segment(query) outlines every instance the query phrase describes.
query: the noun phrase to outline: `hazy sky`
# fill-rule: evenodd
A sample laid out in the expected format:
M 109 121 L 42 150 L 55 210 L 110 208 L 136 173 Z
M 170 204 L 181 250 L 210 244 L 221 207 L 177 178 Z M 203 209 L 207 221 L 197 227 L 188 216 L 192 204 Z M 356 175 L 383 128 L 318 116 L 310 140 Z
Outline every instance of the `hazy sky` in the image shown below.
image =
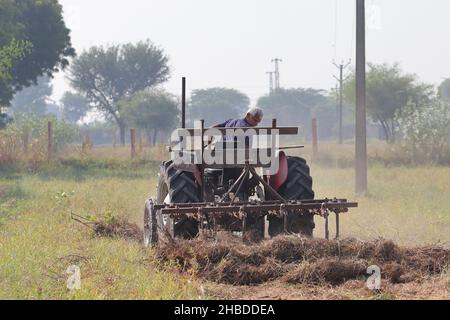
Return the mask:
M 333 75 L 338 71 L 332 64 L 333 58 L 338 62 L 351 58 L 354 62 L 354 43 L 355 0 L 125 0 L 60 0 L 68 27 L 72 29 L 72 42 L 78 53 L 94 45 L 116 44 L 149 39 L 164 49 L 169 56 L 172 69 L 172 79 L 164 85 L 168 91 L 179 94 L 181 89 L 181 76 L 188 77 L 188 90 L 218 86 L 237 88 L 247 94 L 254 100 L 268 91 L 268 77 L 265 72 L 273 70 L 272 57 L 282 58 L 281 68 L 281 86 L 286 87 L 309 87 L 329 89 L 335 86 Z M 445 77 L 450 77 L 450 26 L 448 20 L 450 0 L 367 0 L 367 60 L 373 62 L 399 62 L 404 70 L 416 74 L 424 81 L 437 84 Z M 54 98 L 58 99 L 64 91 L 70 88 L 60 73 L 54 81 Z

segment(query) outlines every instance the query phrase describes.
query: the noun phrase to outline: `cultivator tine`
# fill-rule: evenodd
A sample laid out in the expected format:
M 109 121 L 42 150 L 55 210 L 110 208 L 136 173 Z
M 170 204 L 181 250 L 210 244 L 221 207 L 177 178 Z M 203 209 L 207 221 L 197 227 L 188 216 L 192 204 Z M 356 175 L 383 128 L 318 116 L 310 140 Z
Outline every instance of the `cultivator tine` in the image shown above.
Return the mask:
M 244 235 L 245 232 L 247 227 L 247 213 L 244 208 L 245 207 L 241 207 L 239 212 L 239 216 L 242 218 L 242 234 Z
M 280 214 L 282 215 L 283 221 L 283 227 L 284 233 L 287 233 L 288 231 L 288 212 L 285 208 L 285 206 L 284 204 L 280 206 Z
M 321 215 L 324 217 L 325 221 L 325 237 L 328 241 L 329 239 L 329 212 L 327 208 L 326 207 L 326 202 L 323 202 L 321 206 Z
M 340 222 L 339 219 L 340 219 L 340 215 L 337 211 L 336 213 L 336 235 L 335 239 L 338 240 L 340 237 L 340 224 L 339 226 Z
M 217 221 L 216 216 L 213 216 L 213 236 L 215 240 L 217 237 L 218 229 L 217 225 Z
M 199 232 L 202 237 L 204 234 L 204 223 L 203 208 L 201 207 L 199 207 L 198 210 L 199 227 Z

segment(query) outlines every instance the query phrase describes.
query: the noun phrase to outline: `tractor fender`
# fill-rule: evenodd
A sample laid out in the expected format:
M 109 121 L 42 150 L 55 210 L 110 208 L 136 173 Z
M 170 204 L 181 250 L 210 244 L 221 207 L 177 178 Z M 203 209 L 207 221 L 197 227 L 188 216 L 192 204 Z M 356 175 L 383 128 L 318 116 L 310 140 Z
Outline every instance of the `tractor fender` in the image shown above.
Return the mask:
M 287 181 L 288 175 L 288 163 L 286 154 L 282 151 L 278 151 L 276 157 L 279 162 L 279 168 L 277 174 L 266 177 L 266 180 L 273 189 L 277 190 Z

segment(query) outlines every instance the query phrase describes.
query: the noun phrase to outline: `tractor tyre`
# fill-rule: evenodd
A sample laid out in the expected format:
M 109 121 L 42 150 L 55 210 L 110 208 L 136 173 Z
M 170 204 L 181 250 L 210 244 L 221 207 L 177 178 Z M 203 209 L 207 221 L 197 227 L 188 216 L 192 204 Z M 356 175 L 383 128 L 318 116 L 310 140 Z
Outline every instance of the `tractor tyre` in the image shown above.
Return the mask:
M 313 190 L 313 180 L 310 174 L 310 169 L 305 159 L 298 157 L 287 157 L 288 165 L 288 178 L 277 192 L 287 200 L 310 200 L 314 199 L 315 194 Z M 312 237 L 315 226 L 314 217 L 315 216 L 305 211 L 303 215 L 289 212 L 287 220 L 287 233 L 301 234 L 307 237 Z M 283 233 L 284 231 L 284 226 L 283 219 L 279 218 L 271 218 L 269 221 L 269 235 L 273 237 Z
M 157 192 L 157 204 L 198 203 L 200 198 L 201 188 L 196 182 L 192 173 L 176 169 L 172 161 L 166 161 L 161 166 L 158 179 Z M 158 235 L 163 236 L 169 236 L 173 238 L 190 239 L 195 238 L 199 232 L 198 222 L 194 219 L 185 217 L 173 218 L 166 216 L 162 216 L 160 209 L 156 214 L 156 218 L 158 226 Z

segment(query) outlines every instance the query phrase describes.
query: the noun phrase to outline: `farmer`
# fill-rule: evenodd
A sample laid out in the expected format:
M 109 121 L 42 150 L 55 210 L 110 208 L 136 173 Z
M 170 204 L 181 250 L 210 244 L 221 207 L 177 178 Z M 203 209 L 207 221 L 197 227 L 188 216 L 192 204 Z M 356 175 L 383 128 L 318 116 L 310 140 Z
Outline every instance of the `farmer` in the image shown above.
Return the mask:
M 264 115 L 262 109 L 257 107 L 253 107 L 248 110 L 244 118 L 240 119 L 230 119 L 222 123 L 214 125 L 210 128 L 239 128 L 256 127 L 262 120 Z M 224 136 L 224 142 L 232 140 L 230 137 Z M 250 144 L 248 139 L 246 139 L 246 143 L 247 147 Z M 211 137 L 208 142 L 209 145 L 212 141 L 212 137 Z M 235 142 L 237 141 L 235 137 Z M 224 147 L 225 149 L 225 144 Z
M 211 128 L 241 128 L 256 127 L 262 120 L 264 115 L 262 109 L 254 107 L 249 109 L 243 119 L 230 119 L 222 123 L 216 125 Z M 247 194 L 247 190 L 249 190 L 250 186 L 256 186 L 258 183 L 255 176 L 250 179 L 246 179 L 242 187 L 242 191 L 238 193 L 238 198 L 243 199 L 247 199 L 249 195 Z M 243 169 L 237 168 L 229 168 L 224 170 L 224 175 L 234 180 L 238 179 L 240 175 L 241 176 Z M 237 137 L 224 136 L 223 144 L 218 144 L 223 149 L 227 149 L 227 142 L 234 141 L 234 148 L 238 147 L 238 141 Z M 252 144 L 249 136 L 245 136 L 245 144 L 247 148 Z M 211 143 L 212 139 L 208 142 Z
M 261 109 L 257 107 L 253 107 L 247 111 L 246 116 L 242 119 L 230 119 L 226 121 L 223 123 L 218 124 L 212 127 L 213 128 L 233 128 L 256 127 L 262 120 L 264 115 L 262 109 Z

